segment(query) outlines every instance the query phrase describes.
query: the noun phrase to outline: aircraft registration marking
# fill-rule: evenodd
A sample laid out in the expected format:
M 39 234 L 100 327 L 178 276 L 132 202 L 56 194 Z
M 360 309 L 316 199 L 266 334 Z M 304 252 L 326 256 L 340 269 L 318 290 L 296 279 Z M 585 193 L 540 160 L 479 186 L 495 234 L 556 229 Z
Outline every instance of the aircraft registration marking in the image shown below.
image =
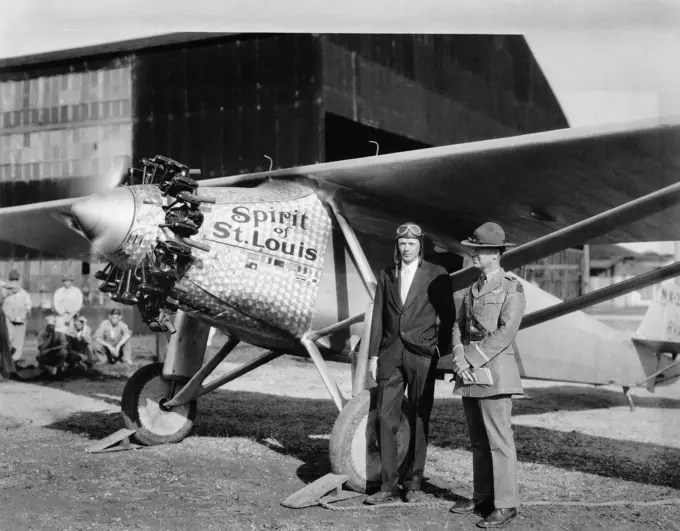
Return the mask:
M 680 286 L 676 285 L 674 279 L 672 279 L 655 286 L 652 302 L 638 331 L 637 336 L 643 338 L 664 341 L 672 341 L 676 342 L 680 341 Z

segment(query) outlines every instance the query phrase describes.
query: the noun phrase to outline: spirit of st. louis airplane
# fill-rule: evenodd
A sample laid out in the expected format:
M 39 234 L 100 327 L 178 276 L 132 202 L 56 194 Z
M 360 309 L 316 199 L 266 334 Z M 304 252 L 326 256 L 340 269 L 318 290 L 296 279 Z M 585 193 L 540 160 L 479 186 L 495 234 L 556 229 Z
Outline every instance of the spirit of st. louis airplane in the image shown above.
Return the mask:
M 162 156 L 142 160 L 140 169 L 130 169 L 122 185 L 107 190 L 93 180 L 91 196 L 0 209 L 0 239 L 61 256 L 91 260 L 94 254 L 109 262 L 97 275 L 112 300 L 136 306 L 152 331 L 171 334 L 165 361 L 142 367 L 128 379 L 122 398 L 122 417 L 139 442 L 149 445 L 180 441 L 191 432 L 199 397 L 283 354 L 310 356 L 340 413 L 330 437 L 332 469 L 350 477 L 349 486 L 362 492 L 380 477 L 379 454 L 375 446 L 371 401 L 374 391 L 367 386 L 368 338 L 376 272 L 392 260 L 394 228 L 407 219 L 422 225 L 434 246 L 428 258 L 449 268 L 454 291 L 474 283 L 480 271 L 466 266 L 465 248 L 458 243 L 483 222 L 494 219 L 504 227 L 508 240 L 521 244 L 503 255 L 503 266 L 508 271 L 581 243 L 680 240 L 680 119 L 587 129 L 570 129 L 207 180 L 194 180 L 198 172 Z M 565 303 L 523 280 L 528 305 L 514 349 L 523 378 L 620 385 L 624 390 L 668 384 L 680 378 L 678 322 L 663 323 L 657 337 L 631 338 L 579 312 L 587 306 L 680 275 L 679 262 Z M 265 348 L 268 352 L 206 385 L 205 380 L 240 341 Z M 352 400 L 346 400 L 329 372 L 326 361 L 354 359 Z M 206 344 L 211 326 L 229 336 L 217 355 L 204 362 Z M 400 456 L 405 457 L 410 429 L 404 414 L 399 435 Z M 451 372 L 451 358 L 443 355 L 439 368 Z

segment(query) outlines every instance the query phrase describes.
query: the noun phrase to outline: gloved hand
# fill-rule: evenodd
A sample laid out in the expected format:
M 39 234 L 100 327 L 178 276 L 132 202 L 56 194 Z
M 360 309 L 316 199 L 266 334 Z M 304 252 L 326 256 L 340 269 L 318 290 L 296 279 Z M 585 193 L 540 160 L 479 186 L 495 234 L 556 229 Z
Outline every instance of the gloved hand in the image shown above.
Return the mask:
M 375 358 L 369 358 L 368 368 L 371 375 L 373 379 L 377 382 L 377 367 L 378 359 L 377 357 Z

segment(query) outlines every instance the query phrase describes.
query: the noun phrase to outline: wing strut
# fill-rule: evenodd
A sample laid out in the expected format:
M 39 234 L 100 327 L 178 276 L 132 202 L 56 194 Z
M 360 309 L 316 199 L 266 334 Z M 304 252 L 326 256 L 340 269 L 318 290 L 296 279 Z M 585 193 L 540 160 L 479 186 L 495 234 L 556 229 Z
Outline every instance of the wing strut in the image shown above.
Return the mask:
M 602 288 L 581 296 L 534 312 L 525 316 L 520 326 L 520 330 L 543 323 L 562 316 L 630 292 L 680 275 L 680 261 L 615 284 Z
M 515 248 L 504 254 L 501 263 L 506 270 L 511 270 L 526 264 L 587 241 L 607 233 L 620 226 L 629 224 L 666 209 L 680 202 L 680 182 L 674 184 L 623 204 Z M 476 268 L 467 268 L 451 274 L 454 292 L 472 284 L 478 277 L 480 271 Z
M 356 396 L 366 388 L 366 377 L 368 369 L 368 355 L 373 307 L 373 299 L 377 283 L 375 276 L 359 242 L 352 228 L 342 214 L 332 198 L 323 198 L 325 203 L 329 206 L 344 236 L 352 256 L 358 268 L 360 276 L 369 295 L 370 301 L 365 313 L 351 317 L 321 330 L 307 332 L 301 340 L 302 346 L 306 349 L 317 369 L 338 410 L 342 411 L 345 401 L 322 356 L 316 344 L 317 340 L 341 329 L 346 328 L 363 320 L 362 336 L 360 341 L 356 364 L 352 363 L 352 395 Z
M 327 201 L 336 218 L 358 267 L 362 279 L 370 297 L 369 304 L 364 317 L 364 321 L 355 370 L 352 376 L 352 391 L 353 397 L 364 390 L 368 365 L 369 347 L 373 312 L 374 298 L 377 282 L 374 274 L 360 244 L 352 228 L 342 214 L 332 198 Z
M 228 336 L 228 340 L 212 358 L 195 373 L 177 394 L 163 404 L 164 408 L 169 409 L 183 405 L 193 400 L 202 394 L 200 391 L 203 382 L 239 343 L 239 340 L 232 336 Z

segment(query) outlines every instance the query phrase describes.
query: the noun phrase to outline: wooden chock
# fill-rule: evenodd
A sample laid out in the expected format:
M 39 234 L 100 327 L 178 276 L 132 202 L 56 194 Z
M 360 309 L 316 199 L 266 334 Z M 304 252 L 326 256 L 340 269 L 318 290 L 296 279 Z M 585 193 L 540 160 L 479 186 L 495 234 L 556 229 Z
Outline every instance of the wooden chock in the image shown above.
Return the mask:
M 343 492 L 342 487 L 349 479 L 349 475 L 344 475 L 329 473 L 313 482 L 291 495 L 281 502 L 284 507 L 293 508 L 303 508 L 317 505 L 322 498 L 325 501 L 338 501 L 341 499 L 349 499 L 342 496 Z M 331 492 L 332 496 L 326 496 Z
M 85 453 L 99 453 L 120 451 L 137 449 L 143 446 L 131 442 L 130 438 L 134 434 L 136 430 L 125 429 L 121 429 L 116 432 L 85 448 Z

